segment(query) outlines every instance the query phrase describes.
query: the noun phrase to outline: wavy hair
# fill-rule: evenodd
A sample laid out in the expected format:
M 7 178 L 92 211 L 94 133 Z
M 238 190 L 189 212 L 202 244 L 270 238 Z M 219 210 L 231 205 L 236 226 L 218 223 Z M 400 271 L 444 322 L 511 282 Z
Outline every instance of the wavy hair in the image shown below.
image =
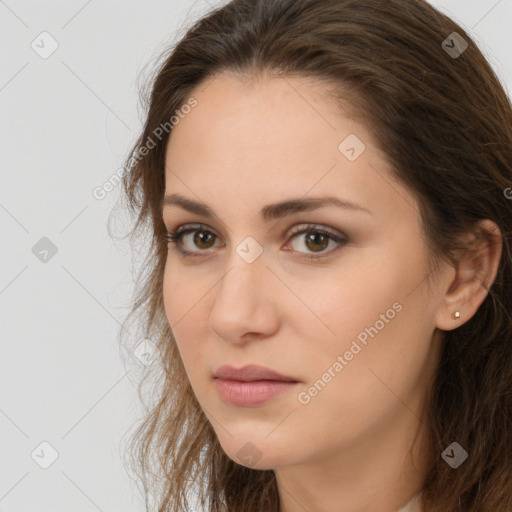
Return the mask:
M 502 251 L 497 276 L 475 316 L 456 329 L 444 332 L 445 341 L 433 384 L 425 400 L 424 420 L 433 449 L 439 454 L 428 471 L 421 493 L 424 512 L 509 512 L 512 508 L 512 257 L 511 252 L 512 200 L 512 105 L 501 83 L 469 34 L 455 22 L 423 0 L 233 0 L 197 19 L 180 40 L 167 46 L 142 98 L 146 118 L 143 130 L 126 159 L 122 193 L 134 221 L 129 232 L 132 244 L 145 234 L 141 247 L 145 257 L 137 275 L 135 292 L 125 326 L 134 322 L 142 337 L 152 339 L 160 356 L 140 384 L 139 395 L 145 401 L 144 386 L 151 372 L 151 402 L 130 441 L 130 461 L 145 489 L 147 510 L 152 495 L 160 512 L 188 512 L 192 495 L 210 512 L 279 512 L 279 497 L 274 471 L 250 469 L 230 459 L 224 452 L 212 427 L 193 394 L 164 310 L 162 284 L 168 246 L 161 241 L 166 233 L 160 207 L 165 187 L 165 149 L 174 121 L 178 123 L 197 86 L 217 74 L 227 72 L 251 78 L 264 74 L 312 78 L 333 92 L 333 104 L 349 105 L 371 132 L 392 165 L 393 173 L 419 200 L 422 226 L 433 265 L 441 260 L 455 263 L 463 248 L 458 235 L 471 231 L 478 237 L 491 237 L 490 233 L 477 228 L 477 221 L 488 218 L 497 224 L 502 234 Z M 469 452 L 469 458 L 455 470 L 441 458 L 442 451 L 455 440 Z M 452 38 L 454 31 L 469 44 L 466 50 Z

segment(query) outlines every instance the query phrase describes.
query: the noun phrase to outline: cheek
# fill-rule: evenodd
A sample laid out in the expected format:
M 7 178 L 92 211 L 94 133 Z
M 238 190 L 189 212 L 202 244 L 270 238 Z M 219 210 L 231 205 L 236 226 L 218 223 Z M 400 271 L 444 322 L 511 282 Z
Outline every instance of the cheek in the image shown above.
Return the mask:
M 323 291 L 312 295 L 312 308 L 325 323 L 335 334 L 330 337 L 336 339 L 350 340 L 374 326 L 380 331 L 390 331 L 390 325 L 396 323 L 396 318 L 406 316 L 404 312 L 407 304 L 413 304 L 422 300 L 421 289 L 412 293 L 425 278 L 426 273 L 424 260 L 420 245 L 411 244 L 406 251 L 402 251 L 400 245 L 391 240 L 363 249 L 354 250 L 337 271 L 332 272 L 329 278 L 318 284 L 318 289 Z
M 421 289 L 414 290 L 424 277 L 421 254 L 410 251 L 407 262 L 388 245 L 386 250 L 379 251 L 374 248 L 367 251 L 359 251 L 358 258 L 342 266 L 337 270 L 321 276 L 313 282 L 304 280 L 294 289 L 308 306 L 309 311 L 299 304 L 289 311 L 297 338 L 305 342 L 301 343 L 302 361 L 308 361 L 308 381 L 313 383 L 335 365 L 340 355 L 344 358 L 343 369 L 338 365 L 336 375 L 345 375 L 333 380 L 332 389 L 340 385 L 339 393 L 357 396 L 360 404 L 380 394 L 367 395 L 363 388 L 372 387 L 378 380 L 376 374 L 393 383 L 398 361 L 402 362 L 413 372 L 421 369 L 422 361 L 426 356 L 430 334 L 426 320 L 424 297 Z M 370 373 L 369 368 L 374 369 L 375 374 Z
M 166 317 L 175 338 L 185 366 L 189 358 L 196 351 L 195 344 L 199 344 L 201 338 L 198 334 L 205 317 L 205 297 L 209 288 L 202 280 L 191 280 L 186 277 L 183 272 L 179 272 L 169 261 L 165 268 L 163 279 L 163 301 Z
M 378 322 L 380 327 L 380 314 L 387 314 L 386 319 L 395 317 L 403 296 L 408 284 L 401 275 L 384 268 L 379 269 L 378 261 L 372 262 L 373 272 L 368 271 L 368 266 L 364 260 L 360 263 L 350 265 L 350 273 L 343 267 L 338 271 L 331 271 L 313 280 L 296 281 L 293 285 L 294 291 L 299 300 L 291 300 L 292 307 L 289 312 L 294 324 L 301 327 L 296 330 L 302 339 L 316 340 L 324 346 L 338 349 L 350 344 L 350 341 L 367 328 Z
M 199 399 L 203 393 L 205 369 L 208 365 L 208 361 L 204 359 L 206 355 L 204 350 L 205 328 L 205 318 L 207 318 L 205 294 L 209 288 L 202 285 L 197 281 L 191 281 L 181 273 L 172 271 L 166 268 L 163 281 L 163 299 L 166 317 L 171 329 L 190 385 L 195 395 Z
M 179 296 L 184 294 L 183 284 L 179 278 L 177 273 L 172 271 L 170 264 L 167 262 L 164 272 L 162 288 L 163 290 L 163 301 L 165 312 L 169 324 L 172 329 L 177 324 L 178 320 L 183 314 L 182 307 L 178 298 Z
M 212 286 L 207 276 L 200 276 L 196 273 L 192 272 L 177 261 L 178 256 L 172 254 L 167 260 L 164 271 L 162 289 L 163 287 L 163 299 L 166 316 L 172 328 L 181 329 L 182 326 L 190 323 L 190 318 L 197 314 L 197 311 L 203 307 L 202 303 L 205 297 Z

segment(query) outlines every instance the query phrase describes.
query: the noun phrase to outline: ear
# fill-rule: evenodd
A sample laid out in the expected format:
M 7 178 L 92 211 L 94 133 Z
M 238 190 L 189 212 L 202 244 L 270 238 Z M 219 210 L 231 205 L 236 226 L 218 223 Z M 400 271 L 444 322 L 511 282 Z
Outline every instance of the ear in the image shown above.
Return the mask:
M 454 329 L 469 320 L 476 312 L 486 297 L 496 277 L 498 271 L 502 248 L 502 238 L 501 233 L 497 225 L 488 219 L 476 223 L 483 230 L 489 232 L 491 236 L 477 237 L 469 233 L 464 236 L 465 241 L 470 242 L 470 246 L 460 258 L 455 269 L 449 274 L 453 276 L 447 283 L 446 291 L 436 313 L 436 327 L 446 331 Z M 455 319 L 452 315 L 458 311 L 461 317 Z

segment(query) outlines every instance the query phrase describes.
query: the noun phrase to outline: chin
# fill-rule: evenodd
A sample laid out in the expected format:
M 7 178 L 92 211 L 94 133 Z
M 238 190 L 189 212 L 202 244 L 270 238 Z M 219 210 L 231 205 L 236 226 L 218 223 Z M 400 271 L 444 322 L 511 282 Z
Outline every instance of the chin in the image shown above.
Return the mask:
M 227 438 L 220 440 L 221 446 L 228 457 L 236 463 L 252 469 L 263 470 L 271 470 L 279 466 L 286 466 L 290 464 L 290 453 L 288 453 L 289 447 L 285 447 L 268 439 L 261 441 L 263 436 L 259 434 L 254 436 L 246 435 L 227 439 Z

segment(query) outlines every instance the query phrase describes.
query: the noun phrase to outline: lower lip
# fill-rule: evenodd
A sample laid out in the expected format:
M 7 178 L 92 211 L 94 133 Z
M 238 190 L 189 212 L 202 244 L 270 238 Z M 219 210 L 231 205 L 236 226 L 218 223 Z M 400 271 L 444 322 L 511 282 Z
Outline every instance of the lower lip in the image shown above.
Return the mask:
M 289 390 L 298 384 L 297 382 L 285 381 L 276 381 L 264 380 L 249 382 L 245 382 L 233 380 L 221 379 L 215 378 L 218 391 L 225 401 L 233 405 L 245 407 L 250 406 L 256 406 L 264 403 L 277 395 Z

